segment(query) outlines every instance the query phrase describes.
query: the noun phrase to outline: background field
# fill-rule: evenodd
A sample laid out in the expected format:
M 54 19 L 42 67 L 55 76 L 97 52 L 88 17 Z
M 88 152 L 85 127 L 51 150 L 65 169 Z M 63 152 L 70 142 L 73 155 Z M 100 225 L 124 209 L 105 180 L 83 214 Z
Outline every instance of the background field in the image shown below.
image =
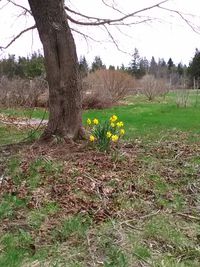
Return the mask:
M 126 139 L 143 138 L 149 139 L 162 137 L 168 134 L 169 131 L 185 131 L 198 134 L 200 131 L 200 96 L 198 92 L 190 90 L 189 93 L 186 107 L 177 107 L 177 99 L 181 93 L 171 92 L 164 98 L 160 98 L 153 102 L 147 101 L 145 97 L 140 95 L 138 96 L 130 96 L 118 106 L 109 109 L 97 110 L 88 110 L 83 113 L 83 123 L 86 124 L 86 120 L 88 117 L 93 118 L 97 117 L 102 121 L 108 119 L 111 115 L 115 114 L 119 116 L 121 120 L 123 120 L 126 126 Z M 34 109 L 0 109 L 1 114 L 12 116 L 43 119 L 48 119 L 48 112 L 43 109 L 36 108 Z M 4 132 L 2 123 L 0 126 L 0 130 L 2 134 L 0 139 L 2 143 L 6 138 L 10 139 L 8 128 Z M 19 140 L 21 135 L 14 130 L 12 138 Z M 21 132 L 24 138 L 24 131 Z M 9 130 L 12 131 L 12 126 Z M 183 94 L 182 98 L 184 98 Z

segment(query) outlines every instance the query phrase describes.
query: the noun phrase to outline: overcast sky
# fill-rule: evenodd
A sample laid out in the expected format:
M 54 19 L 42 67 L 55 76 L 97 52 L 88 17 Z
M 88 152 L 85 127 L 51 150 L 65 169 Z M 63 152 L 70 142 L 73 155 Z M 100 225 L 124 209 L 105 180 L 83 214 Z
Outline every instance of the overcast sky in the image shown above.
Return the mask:
M 72 24 L 71 27 L 88 35 L 95 39 L 95 42 L 91 41 L 86 42 L 81 35 L 74 33 L 78 55 L 85 55 L 87 60 L 91 62 L 96 55 L 100 56 L 106 65 L 121 65 L 123 62 L 126 67 L 131 60 L 131 55 L 136 47 L 142 57 L 146 56 L 150 60 L 152 55 L 157 59 L 162 57 L 167 61 L 171 56 L 175 63 L 179 63 L 188 64 L 194 54 L 195 48 L 200 48 L 200 34 L 195 33 L 178 15 L 156 8 L 140 14 L 145 17 L 141 19 L 154 18 L 151 22 L 134 25 L 130 27 L 125 26 L 118 28 L 111 27 L 110 32 L 114 37 L 119 47 L 124 53 L 118 50 L 109 37 L 104 29 L 96 27 L 78 27 Z M 34 22 L 30 17 L 19 16 L 21 10 L 15 7 L 11 4 L 4 6 L 7 0 L 1 0 L 0 3 L 0 18 L 0 46 L 4 45 L 10 41 L 12 37 L 26 27 L 31 26 Z M 103 5 L 101 0 L 74 0 L 72 1 L 66 1 L 66 3 L 70 2 L 70 7 L 79 12 L 92 16 L 107 18 L 116 18 L 122 15 Z M 5 52 L 0 54 L 1 57 L 5 57 L 7 53 L 25 56 L 39 49 L 42 51 L 42 46 L 37 35 L 37 31 L 33 31 L 25 34 L 20 40 L 18 40 Z M 198 13 L 200 9 L 200 0 L 170 0 L 162 6 L 175 9 L 185 14 L 185 18 L 195 25 L 195 28 L 200 26 L 200 17 Z M 126 14 L 143 8 L 159 2 L 159 0 L 106 0 L 107 3 L 116 3 L 116 7 Z M 16 3 L 23 5 L 28 6 L 27 0 L 16 1 Z M 138 22 L 140 18 L 136 18 L 133 22 Z

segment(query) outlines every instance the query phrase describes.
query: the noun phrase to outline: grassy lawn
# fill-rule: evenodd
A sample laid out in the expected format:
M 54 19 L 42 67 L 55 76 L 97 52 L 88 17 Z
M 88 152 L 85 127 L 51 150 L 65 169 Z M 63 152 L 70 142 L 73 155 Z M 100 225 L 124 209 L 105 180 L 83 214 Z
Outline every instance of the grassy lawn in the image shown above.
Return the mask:
M 125 122 L 126 127 L 128 130 L 127 137 L 131 139 L 135 137 L 148 136 L 154 137 L 158 137 L 161 133 L 169 130 L 173 130 L 190 131 L 198 133 L 200 132 L 200 107 L 177 108 L 174 104 L 152 103 L 136 103 L 136 104 L 125 106 L 115 107 L 111 109 L 100 111 L 88 111 L 84 113 L 84 118 L 89 117 L 97 117 L 103 119 L 109 118 L 113 114 L 117 114 L 121 120 Z
M 83 112 L 83 121 L 85 125 L 87 117 L 93 118 L 97 117 L 101 120 L 105 120 L 114 114 L 118 115 L 125 123 L 127 131 L 126 138 L 129 139 L 137 138 L 156 139 L 164 135 L 168 135 L 168 131 L 190 131 L 198 134 L 200 131 L 200 95 L 199 95 L 191 90 L 190 95 L 189 93 L 188 107 L 177 107 L 176 100 L 177 92 L 170 92 L 165 99 L 159 99 L 154 102 L 150 102 L 141 96 L 136 96 L 127 98 L 128 105 L 116 106 L 112 108 L 103 110 L 91 110 Z M 12 116 L 18 116 L 31 118 L 46 119 L 48 118 L 48 112 L 43 109 L 36 108 L 34 109 L 14 109 L 16 110 L 10 109 L 0 110 L 1 113 Z
M 101 153 L 88 146 L 75 146 L 64 144 L 36 146 L 32 145 L 0 147 L 1 158 L 0 165 L 0 266 L 5 267 L 56 267 L 87 267 L 91 266 L 102 267 L 136 267 L 140 266 L 169 267 L 200 267 L 200 218 L 199 214 L 200 196 L 200 143 L 199 139 L 200 119 L 200 110 L 193 95 L 189 107 L 185 108 L 177 108 L 175 102 L 175 95 L 171 93 L 164 99 L 160 99 L 152 103 L 146 101 L 142 96 L 127 98 L 128 105 L 117 106 L 107 110 L 89 111 L 84 112 L 84 123 L 88 117 L 92 118 L 96 117 L 102 120 L 107 118 L 111 115 L 116 114 L 124 121 L 127 134 L 125 142 L 121 143 L 117 149 L 108 154 Z M 13 141 L 17 141 L 26 136 L 28 130 L 20 130 L 13 127 L 6 127 L 2 124 L 0 128 L 0 144 L 7 144 Z M 1 110 L 9 115 L 26 116 L 25 111 L 19 110 Z M 32 117 L 41 118 L 44 110 L 35 109 Z
M 22 131 L 20 131 L 14 127 L 9 126 L 11 127 L 6 126 L 5 128 L 5 125 L 0 123 L 0 144 L 6 144 L 15 143 L 21 140 L 26 137 L 26 132 Z
M 9 108 L 5 109 L 0 109 L 0 113 L 2 113 L 9 116 L 15 117 L 24 117 L 29 118 L 48 119 L 48 111 L 47 113 L 46 109 L 38 108 L 20 108 L 13 109 Z

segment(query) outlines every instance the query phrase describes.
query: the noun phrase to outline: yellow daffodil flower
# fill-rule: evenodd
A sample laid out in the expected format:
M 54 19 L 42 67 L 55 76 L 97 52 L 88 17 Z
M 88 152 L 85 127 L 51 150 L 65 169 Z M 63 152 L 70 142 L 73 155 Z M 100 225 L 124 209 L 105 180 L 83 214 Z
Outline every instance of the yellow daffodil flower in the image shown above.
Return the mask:
M 94 124 L 97 125 L 99 124 L 99 120 L 95 118 L 93 121 Z
M 117 142 L 119 138 L 117 135 L 112 135 L 111 139 L 112 139 L 113 142 Z
M 91 125 L 92 122 L 90 118 L 87 119 L 87 124 L 90 125 Z
M 115 127 L 115 123 L 111 122 L 111 124 L 110 124 L 113 129 Z
M 120 129 L 120 135 L 124 135 L 125 134 L 125 130 L 124 129 Z
M 95 141 L 95 137 L 92 135 L 91 134 L 89 138 L 91 142 L 94 142 Z
M 109 130 L 106 134 L 106 137 L 109 138 L 113 135 L 112 134 Z
M 110 118 L 110 121 L 113 122 L 117 121 L 118 117 L 116 115 L 112 115 Z
M 124 124 L 121 120 L 119 123 L 118 121 L 116 125 L 118 126 L 116 127 L 120 127 L 119 128 L 124 126 Z

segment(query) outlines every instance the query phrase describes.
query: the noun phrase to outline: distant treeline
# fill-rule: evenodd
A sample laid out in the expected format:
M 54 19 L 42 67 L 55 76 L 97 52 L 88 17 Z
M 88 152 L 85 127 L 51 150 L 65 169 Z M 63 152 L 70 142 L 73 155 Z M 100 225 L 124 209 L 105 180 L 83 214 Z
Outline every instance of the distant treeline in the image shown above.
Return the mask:
M 194 56 L 188 66 L 184 65 L 180 62 L 178 65 L 174 64 L 172 57 L 166 62 L 162 57 L 156 61 L 153 55 L 150 61 L 145 58 L 147 57 L 141 57 L 137 48 L 135 48 L 134 52 L 131 58 L 128 66 L 121 65 L 116 67 L 112 65 L 109 66 L 108 69 L 115 69 L 123 71 L 128 73 L 138 79 L 142 78 L 145 74 L 149 74 L 153 75 L 157 78 L 164 78 L 169 79 L 172 84 L 177 82 L 177 80 L 184 79 L 190 80 L 191 82 L 200 80 L 200 51 L 196 49 Z M 30 79 L 36 77 L 41 76 L 45 77 L 44 56 L 39 52 L 34 52 L 31 56 L 23 57 L 18 57 L 17 59 L 15 55 L 10 55 L 6 58 L 0 59 L 0 77 L 5 76 L 11 79 L 14 77 L 26 78 Z M 97 55 L 91 65 L 89 65 L 84 55 L 79 59 L 79 71 L 82 77 L 86 77 L 89 72 L 94 72 L 100 69 L 106 69 L 106 65 L 103 63 L 102 59 Z
M 44 58 L 42 54 L 34 52 L 30 57 L 18 57 L 17 59 L 15 55 L 8 55 L 8 58 L 1 59 L 0 62 L 0 77 L 5 76 L 11 79 L 15 77 L 26 78 L 32 78 L 40 76 L 45 75 Z

